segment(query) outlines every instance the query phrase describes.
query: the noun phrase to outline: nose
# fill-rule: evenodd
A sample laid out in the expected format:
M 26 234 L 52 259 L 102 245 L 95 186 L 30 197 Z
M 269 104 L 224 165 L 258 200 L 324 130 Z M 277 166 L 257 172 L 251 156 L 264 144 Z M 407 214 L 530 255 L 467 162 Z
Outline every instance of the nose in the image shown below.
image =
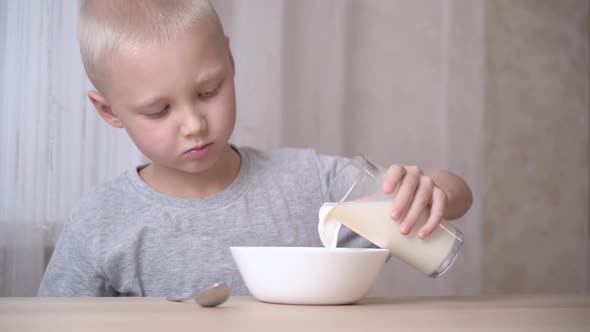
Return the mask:
M 185 113 L 182 120 L 181 127 L 181 133 L 185 136 L 201 136 L 206 132 L 207 128 L 207 122 L 205 117 L 199 111 L 195 110 L 188 109 Z

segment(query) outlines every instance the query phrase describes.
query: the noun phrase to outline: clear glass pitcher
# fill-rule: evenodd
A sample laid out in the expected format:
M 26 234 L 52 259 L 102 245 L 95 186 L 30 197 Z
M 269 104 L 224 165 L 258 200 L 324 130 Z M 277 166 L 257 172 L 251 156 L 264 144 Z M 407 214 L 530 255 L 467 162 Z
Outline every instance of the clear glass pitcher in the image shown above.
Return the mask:
M 337 174 L 331 183 L 327 192 L 324 196 L 324 202 L 319 214 L 320 220 L 318 229 L 322 243 L 327 247 L 335 247 L 340 226 L 344 225 L 381 248 L 389 249 L 392 254 L 413 267 L 432 278 L 438 277 L 448 270 L 455 260 L 462 246 L 463 240 L 463 234 L 447 221 L 442 221 L 426 240 L 418 239 L 417 232 L 429 217 L 429 210 L 425 210 L 420 216 L 411 233 L 407 235 L 400 234 L 399 223 L 391 219 L 393 195 L 387 195 L 383 193 L 383 183 L 387 170 L 371 162 L 363 156 L 358 156 L 351 159 Z

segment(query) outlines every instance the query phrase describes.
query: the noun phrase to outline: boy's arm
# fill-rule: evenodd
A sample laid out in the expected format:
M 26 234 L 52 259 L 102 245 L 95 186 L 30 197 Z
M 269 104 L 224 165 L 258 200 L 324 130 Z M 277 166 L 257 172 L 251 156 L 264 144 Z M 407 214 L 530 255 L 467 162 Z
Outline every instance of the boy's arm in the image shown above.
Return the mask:
M 45 297 L 67 297 L 90 296 L 113 296 L 112 291 L 109 290 L 97 264 L 100 256 L 97 252 L 92 240 L 88 238 L 88 232 L 84 232 L 71 222 L 65 225 L 57 244 L 54 252 L 45 272 L 38 291 L 38 296 Z
M 465 181 L 457 175 L 447 170 L 434 170 L 424 175 L 428 176 L 434 181 L 435 185 L 441 189 L 446 194 L 447 200 L 443 218 L 449 220 L 457 219 L 463 216 L 470 208 L 473 202 L 473 198 L 471 190 Z

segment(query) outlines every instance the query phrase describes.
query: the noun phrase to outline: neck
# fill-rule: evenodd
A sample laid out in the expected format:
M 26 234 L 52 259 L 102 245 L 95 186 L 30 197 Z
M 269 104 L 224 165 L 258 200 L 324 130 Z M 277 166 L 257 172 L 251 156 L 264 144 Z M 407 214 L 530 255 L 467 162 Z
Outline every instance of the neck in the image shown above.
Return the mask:
M 187 198 L 204 198 L 218 193 L 222 191 L 230 185 L 238 175 L 240 167 L 240 157 L 238 153 L 228 145 L 226 151 L 224 151 L 214 165 L 202 172 L 198 173 L 189 173 L 179 170 L 170 168 L 152 163 L 140 171 L 140 176 L 143 181 L 159 192 L 176 197 Z

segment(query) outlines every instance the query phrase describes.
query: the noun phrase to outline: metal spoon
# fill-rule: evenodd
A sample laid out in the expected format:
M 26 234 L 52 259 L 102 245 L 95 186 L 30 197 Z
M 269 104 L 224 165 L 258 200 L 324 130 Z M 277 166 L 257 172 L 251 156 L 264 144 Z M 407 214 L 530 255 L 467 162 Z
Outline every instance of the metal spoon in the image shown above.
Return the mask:
M 203 307 L 214 307 L 219 305 L 223 303 L 230 297 L 231 293 L 231 287 L 223 282 L 218 282 L 195 294 L 185 295 L 180 296 L 170 295 L 165 298 L 169 301 L 181 302 L 195 298 L 196 302 Z

